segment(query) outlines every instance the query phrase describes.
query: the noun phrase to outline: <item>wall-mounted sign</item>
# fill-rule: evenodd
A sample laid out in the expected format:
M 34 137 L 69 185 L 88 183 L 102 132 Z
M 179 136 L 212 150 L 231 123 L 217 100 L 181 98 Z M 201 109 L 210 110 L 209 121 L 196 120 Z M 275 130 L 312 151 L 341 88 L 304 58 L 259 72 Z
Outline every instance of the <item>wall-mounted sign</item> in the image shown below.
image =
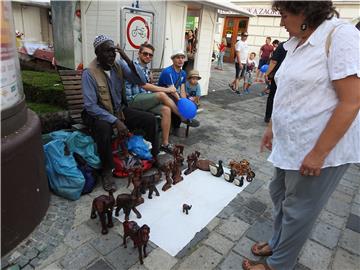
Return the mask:
M 281 16 L 279 12 L 278 11 L 274 11 L 270 8 L 262 8 L 258 7 L 260 8 L 243 8 L 245 11 L 254 15 L 261 16 Z M 218 10 L 218 13 L 224 15 L 238 15 L 238 13 L 230 11 Z
M 153 19 L 154 17 L 152 12 L 131 8 L 125 8 L 122 10 L 121 17 L 123 24 L 121 28 L 122 32 L 120 36 L 125 37 L 122 41 L 122 47 L 126 50 L 138 50 L 140 47 L 140 45 L 146 42 L 152 43 L 153 23 Z

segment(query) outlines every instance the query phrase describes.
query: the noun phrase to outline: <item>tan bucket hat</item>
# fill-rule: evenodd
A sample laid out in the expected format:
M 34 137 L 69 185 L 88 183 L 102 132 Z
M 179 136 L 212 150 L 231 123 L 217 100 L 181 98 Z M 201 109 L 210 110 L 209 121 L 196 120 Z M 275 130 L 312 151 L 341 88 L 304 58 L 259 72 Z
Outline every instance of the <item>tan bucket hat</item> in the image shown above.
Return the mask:
M 188 74 L 187 78 L 189 79 L 193 77 L 197 77 L 199 81 L 201 78 L 199 74 L 198 70 L 191 70 Z

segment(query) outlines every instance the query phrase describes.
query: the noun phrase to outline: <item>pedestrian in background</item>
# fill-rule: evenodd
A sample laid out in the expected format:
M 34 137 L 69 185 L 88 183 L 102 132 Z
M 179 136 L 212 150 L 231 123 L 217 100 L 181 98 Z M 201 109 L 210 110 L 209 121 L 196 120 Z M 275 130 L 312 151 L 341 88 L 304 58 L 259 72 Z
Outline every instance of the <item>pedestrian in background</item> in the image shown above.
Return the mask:
M 266 64 L 268 64 L 270 57 L 274 49 L 274 47 L 270 44 L 271 42 L 271 37 L 267 37 L 266 39 L 266 43 L 260 48 L 259 58 L 260 57 L 258 68 L 257 70 L 255 82 L 261 82 L 263 78 L 264 73 L 262 72 L 261 71 L 261 67 Z M 260 79 L 259 77 L 260 75 Z
M 360 163 L 360 100 L 359 96 L 360 82 L 360 58 L 359 53 L 360 33 L 354 26 L 337 18 L 338 14 L 331 1 L 273 1 L 273 8 L 281 13 L 281 22 L 291 37 L 284 45 L 287 54 L 276 74 L 275 79 L 277 86 L 272 117 L 262 139 L 261 150 L 265 147 L 272 151 L 268 159 L 276 168 L 269 186 L 270 195 L 274 205 L 273 235 L 268 242 L 254 244 L 251 249 L 255 255 L 270 256 L 264 261 L 252 261 L 245 259 L 242 265 L 245 270 L 264 269 L 289 270 L 294 268 L 299 254 L 309 236 L 317 218 L 346 171 L 350 163 Z M 326 269 L 328 265 L 316 265 L 320 269 Z
M 218 56 L 217 67 L 216 65 L 215 69 L 223 70 L 223 59 L 227 45 L 226 38 L 224 37 L 221 42 L 218 46 L 219 54 L 218 52 Z

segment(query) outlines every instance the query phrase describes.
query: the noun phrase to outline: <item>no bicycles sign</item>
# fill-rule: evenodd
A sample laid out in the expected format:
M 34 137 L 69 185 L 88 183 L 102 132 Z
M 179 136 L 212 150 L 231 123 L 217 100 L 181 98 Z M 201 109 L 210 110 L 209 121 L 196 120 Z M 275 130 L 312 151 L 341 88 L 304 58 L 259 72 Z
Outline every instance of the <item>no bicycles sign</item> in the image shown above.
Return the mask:
M 125 18 L 126 16 L 126 20 L 125 29 L 126 39 L 125 50 L 135 50 L 139 49 L 140 45 L 146 42 L 151 42 L 152 24 L 152 16 L 148 15 L 130 13 L 126 13 Z

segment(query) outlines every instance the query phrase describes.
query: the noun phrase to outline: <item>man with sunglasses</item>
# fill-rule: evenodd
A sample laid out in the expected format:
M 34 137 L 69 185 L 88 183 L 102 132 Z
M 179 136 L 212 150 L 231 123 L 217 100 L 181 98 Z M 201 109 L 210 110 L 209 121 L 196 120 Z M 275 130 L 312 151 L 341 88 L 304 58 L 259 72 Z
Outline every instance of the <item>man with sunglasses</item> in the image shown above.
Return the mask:
M 172 153 L 174 146 L 169 143 L 169 138 L 171 123 L 171 114 L 172 112 L 180 118 L 180 115 L 174 100 L 169 97 L 170 96 L 176 97 L 176 89 L 174 86 L 168 87 L 161 87 L 150 83 L 151 74 L 148 65 L 152 60 L 155 49 L 150 43 L 145 43 L 140 46 L 137 59 L 133 61 L 138 70 L 142 70 L 141 75 L 143 80 L 147 82 L 146 84 L 140 86 L 136 84 L 126 81 L 126 90 L 127 100 L 130 107 L 149 112 L 162 116 L 161 120 L 162 134 L 162 144 L 159 150 Z
M 83 72 L 82 77 L 82 87 L 84 102 L 84 109 L 82 113 L 82 117 L 84 124 L 88 126 L 97 145 L 97 149 L 102 163 L 102 180 L 103 188 L 107 191 L 112 190 L 116 190 L 116 186 L 112 174 L 114 167 L 112 148 L 112 142 L 113 128 L 116 128 L 119 138 L 127 137 L 129 130 L 142 130 L 145 134 L 145 139 L 152 143 L 152 153 L 155 157 L 159 151 L 159 143 L 157 122 L 156 118 L 153 114 L 130 108 L 127 103 L 125 89 L 124 85 L 125 79 L 137 84 L 141 85 L 145 84 L 145 80 L 141 78 L 137 69 L 123 52 L 119 48 L 115 47 L 114 42 L 110 37 L 103 35 L 98 35 L 93 42 L 96 57 Z M 120 53 L 123 59 L 115 60 L 116 56 L 116 50 Z

